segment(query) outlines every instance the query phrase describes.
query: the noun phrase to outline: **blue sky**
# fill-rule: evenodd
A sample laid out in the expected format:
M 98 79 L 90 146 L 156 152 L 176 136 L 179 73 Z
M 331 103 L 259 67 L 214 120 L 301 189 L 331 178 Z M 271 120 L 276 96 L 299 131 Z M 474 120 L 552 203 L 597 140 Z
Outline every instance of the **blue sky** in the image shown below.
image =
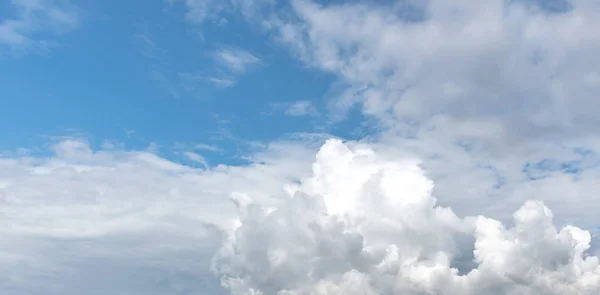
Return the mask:
M 159 1 L 121 3 L 84 1 L 77 5 L 82 12 L 77 27 L 53 37 L 58 46 L 45 50 L 26 48 L 4 48 L 0 77 L 3 82 L 2 94 L 6 102 L 0 117 L 0 132 L 4 134 L 1 149 L 38 146 L 54 136 L 84 135 L 95 146 L 106 140 L 117 141 L 133 148 L 142 148 L 153 142 L 167 151 L 175 143 L 219 145 L 228 150 L 233 144 L 228 136 L 247 141 L 271 141 L 285 134 L 301 132 L 329 132 L 350 136 L 357 123 L 332 124 L 325 118 L 327 97 L 336 77 L 308 67 L 290 56 L 289 50 L 255 27 L 250 26 L 238 15 L 232 14 L 225 18 L 208 21 L 200 27 L 190 27 L 183 17 L 185 8 L 182 3 L 166 4 Z M 15 7 L 4 5 L 0 13 L 4 17 L 15 17 Z M 299 100 L 305 105 L 294 113 L 287 110 Z M 220 53 L 232 55 L 229 63 L 218 58 Z M 217 160 L 228 162 L 227 158 Z
M 321 295 L 352 294 L 506 294 L 595 295 L 600 292 L 599 242 L 600 142 L 600 71 L 600 3 L 595 0 L 384 1 L 354 0 L 175 0 L 141 1 L 10 0 L 0 2 L 0 291 L 1 295 L 149 294 L 298 294 Z M 506 280 L 506 274 L 521 280 Z

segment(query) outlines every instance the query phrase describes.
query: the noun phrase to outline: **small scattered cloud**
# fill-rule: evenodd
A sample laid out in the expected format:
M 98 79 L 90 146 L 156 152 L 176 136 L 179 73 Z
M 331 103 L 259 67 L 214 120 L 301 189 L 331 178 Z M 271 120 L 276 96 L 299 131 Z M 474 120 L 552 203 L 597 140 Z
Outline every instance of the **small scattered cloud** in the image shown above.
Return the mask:
M 249 52 L 245 50 L 238 48 L 228 48 L 219 50 L 215 54 L 215 60 L 226 68 L 233 73 L 242 74 L 246 71 L 247 68 L 256 64 L 260 63 L 260 59 L 255 56 Z
M 303 100 L 299 101 L 297 101 L 289 105 L 285 111 L 285 114 L 291 116 L 315 116 L 319 115 L 319 113 L 317 109 L 311 101 Z
M 4 47 L 11 51 L 18 50 L 35 49 L 44 52 L 53 47 L 59 46 L 61 44 L 55 40 L 38 38 L 39 34 L 50 35 L 59 35 L 73 30 L 80 26 L 81 19 L 80 12 L 78 8 L 67 1 L 44 1 L 14 0 L 8 4 L 9 9 L 16 12 L 12 17 L 7 17 L 0 22 L 0 48 Z
M 150 80 L 154 81 L 159 88 L 160 88 L 173 98 L 180 98 L 181 96 L 177 87 L 163 72 L 156 70 L 152 70 L 154 71 L 150 71 L 148 75 Z
M 218 147 L 213 145 L 203 144 L 196 144 L 195 147 L 197 149 L 209 151 L 214 152 L 218 152 L 222 151 L 222 149 Z
M 126 128 L 125 127 L 124 133 L 125 131 L 125 136 L 128 137 L 130 137 L 136 133 L 136 131 L 132 129 Z
M 236 84 L 236 80 L 245 73 L 250 68 L 261 64 L 261 60 L 248 51 L 238 48 L 223 48 L 212 53 L 212 58 L 216 63 L 215 68 L 210 72 L 205 72 L 201 73 L 195 72 L 185 72 L 179 73 L 180 80 L 184 88 L 192 93 L 201 84 L 208 83 L 217 88 L 226 88 L 231 87 Z
M 274 7 L 276 0 L 167 0 L 167 3 L 171 6 L 176 3 L 182 3 L 185 8 L 185 13 L 184 17 L 186 22 L 193 25 L 200 25 L 208 23 L 212 23 L 216 25 L 222 25 L 228 22 L 226 17 L 237 17 L 242 16 L 248 20 L 256 20 L 266 17 L 263 13 L 265 6 Z
M 183 155 L 191 161 L 195 163 L 201 164 L 204 168 L 208 168 L 209 167 L 204 157 L 199 154 L 192 152 L 187 151 L 189 152 L 184 152 Z
M 282 112 L 286 115 L 295 117 L 310 116 L 315 117 L 320 115 L 320 113 L 315 105 L 311 101 L 307 100 L 297 100 L 299 101 L 287 102 L 280 102 L 271 104 L 271 108 L 277 112 Z
M 167 2 L 172 5 L 177 2 L 183 2 L 187 10 L 185 14 L 185 20 L 189 23 L 198 25 L 203 23 L 208 20 L 212 19 L 215 20 L 220 21 L 221 17 L 218 16 L 224 11 L 228 9 L 229 1 L 217 0 L 168 0 Z
M 147 32 L 142 33 L 138 33 L 133 36 L 134 43 L 138 48 L 140 56 L 141 55 L 147 59 L 148 67 L 150 68 L 147 73 L 147 78 L 153 82 L 154 86 L 161 90 L 171 98 L 180 98 L 183 91 L 180 77 L 177 77 L 170 68 L 167 59 L 167 50 L 160 46 L 153 36 Z
M 252 68 L 262 64 L 262 60 L 254 54 L 247 50 L 242 48 L 230 46 L 224 46 L 212 51 L 206 52 L 208 57 L 214 62 L 214 67 L 210 70 L 199 73 L 193 70 L 189 72 L 185 71 L 179 71 L 179 80 L 182 88 L 191 93 L 197 92 L 198 88 L 207 83 L 216 88 L 228 88 L 234 86 L 239 78 L 246 73 Z M 240 10 L 244 16 L 249 15 L 253 11 L 259 7 L 251 2 L 241 1 L 192 0 L 167 0 L 169 7 L 181 3 L 185 8 L 185 21 L 191 24 L 196 25 L 193 30 L 195 31 L 200 30 L 199 25 L 209 21 L 218 26 L 226 26 L 229 22 L 225 15 L 230 12 Z M 135 37 L 145 44 L 147 48 L 142 54 L 153 58 L 157 55 L 158 45 L 145 35 L 139 35 Z M 199 35 L 205 41 L 202 33 L 200 31 Z M 266 1 L 260 0 L 261 3 Z
M 154 59 L 158 61 L 162 61 L 166 52 L 167 51 L 159 46 L 149 34 L 139 33 L 134 35 L 134 39 L 138 46 L 140 47 L 139 52 L 144 56 L 148 58 Z
M 221 88 L 225 88 L 233 86 L 235 83 L 235 81 L 231 79 L 225 78 L 207 77 L 209 78 L 205 79 L 215 86 Z
M 179 77 L 183 88 L 189 92 L 196 92 L 199 86 L 208 82 L 209 83 L 218 88 L 225 88 L 233 86 L 235 83 L 235 79 L 228 77 L 219 77 L 207 75 L 199 73 L 193 73 L 185 72 L 183 73 L 179 73 Z

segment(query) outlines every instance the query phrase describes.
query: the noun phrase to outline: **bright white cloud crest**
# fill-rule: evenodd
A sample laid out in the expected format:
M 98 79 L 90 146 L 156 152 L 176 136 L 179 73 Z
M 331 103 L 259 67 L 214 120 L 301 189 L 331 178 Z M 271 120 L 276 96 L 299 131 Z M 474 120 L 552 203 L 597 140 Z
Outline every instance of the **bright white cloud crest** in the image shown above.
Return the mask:
M 438 206 L 432 194 L 433 184 L 414 161 L 398 162 L 384 161 L 368 149 L 351 149 L 339 141 L 333 139 L 323 146 L 313 167 L 313 175 L 291 191 L 287 199 L 274 208 L 252 203 L 248 198 L 238 195 L 237 200 L 241 224 L 232 234 L 214 260 L 214 269 L 223 276 L 223 285 L 233 294 L 278 294 L 282 295 L 309 294 L 596 294 L 600 291 L 600 265 L 597 257 L 586 254 L 590 246 L 590 233 L 570 225 L 558 231 L 552 224 L 552 212 L 540 201 L 527 201 L 514 215 L 514 226 L 506 227 L 498 221 L 483 216 L 460 218 L 450 209 Z

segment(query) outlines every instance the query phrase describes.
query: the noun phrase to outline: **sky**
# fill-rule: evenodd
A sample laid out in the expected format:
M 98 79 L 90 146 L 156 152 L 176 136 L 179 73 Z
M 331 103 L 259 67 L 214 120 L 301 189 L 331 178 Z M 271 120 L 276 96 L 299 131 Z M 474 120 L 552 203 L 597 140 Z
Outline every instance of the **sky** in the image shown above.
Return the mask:
M 598 294 L 600 290 L 600 194 L 600 99 L 600 3 L 594 0 L 492 0 L 488 1 L 402 0 L 171 0 L 141 1 L 9 0 L 0 2 L 0 270 L 1 294 L 223 294 L 284 295 L 387 294 Z

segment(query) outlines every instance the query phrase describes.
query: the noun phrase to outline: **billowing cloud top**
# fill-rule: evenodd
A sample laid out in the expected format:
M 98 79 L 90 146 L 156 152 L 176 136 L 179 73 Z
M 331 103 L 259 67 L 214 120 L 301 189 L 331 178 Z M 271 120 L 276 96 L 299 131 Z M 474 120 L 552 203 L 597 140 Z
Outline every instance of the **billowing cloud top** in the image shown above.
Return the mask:
M 512 294 L 598 294 L 600 290 L 600 265 L 597 257 L 586 254 L 590 246 L 590 233 L 576 227 L 568 226 L 558 230 L 552 224 L 552 212 L 540 201 L 527 201 L 514 215 L 514 225 L 508 228 L 500 222 L 483 216 L 460 218 L 449 208 L 438 206 L 432 194 L 433 184 L 415 162 L 391 162 L 380 159 L 369 149 L 351 149 L 338 140 L 331 140 L 322 147 L 313 166 L 313 175 L 295 188 L 276 207 L 265 207 L 254 203 L 245 195 L 234 195 L 241 219 L 214 260 L 214 270 L 222 276 L 222 284 L 233 294 L 270 294 L 289 295 L 312 294 Z

